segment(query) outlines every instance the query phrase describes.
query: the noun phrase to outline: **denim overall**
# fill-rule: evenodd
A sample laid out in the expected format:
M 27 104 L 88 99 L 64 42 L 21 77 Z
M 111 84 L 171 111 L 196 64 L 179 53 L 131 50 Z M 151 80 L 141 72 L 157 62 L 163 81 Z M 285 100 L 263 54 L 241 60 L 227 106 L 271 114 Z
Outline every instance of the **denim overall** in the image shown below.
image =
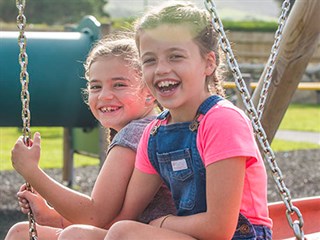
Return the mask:
M 176 123 L 168 125 L 161 125 L 162 121 L 168 117 L 169 111 L 164 111 L 157 117 L 158 121 L 154 128 L 151 131 L 148 144 L 148 155 L 151 163 L 160 175 L 165 183 L 171 191 L 177 211 L 177 216 L 184 216 L 191 215 L 206 211 L 206 171 L 196 145 L 197 131 L 199 123 L 198 118 L 200 114 L 205 114 L 218 102 L 223 99 L 220 96 L 214 95 L 204 101 L 200 106 L 198 110 L 197 115 L 193 121 L 189 122 Z M 233 239 L 271 239 L 271 234 L 269 228 L 262 226 L 253 226 L 245 216 L 239 213 L 239 218 L 237 228 L 235 233 Z M 257 238 L 255 227 L 270 234 L 270 238 L 267 238 L 267 234 L 262 234 L 261 238 Z

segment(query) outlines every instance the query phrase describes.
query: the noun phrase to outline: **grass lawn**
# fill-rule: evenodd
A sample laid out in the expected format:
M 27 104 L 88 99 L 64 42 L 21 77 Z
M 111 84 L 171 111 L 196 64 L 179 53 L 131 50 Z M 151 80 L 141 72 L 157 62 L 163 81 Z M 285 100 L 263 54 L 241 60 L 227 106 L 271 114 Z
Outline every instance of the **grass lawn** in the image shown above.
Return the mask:
M 292 104 L 288 109 L 281 123 L 279 128 L 283 130 L 296 130 L 303 131 L 320 132 L 320 105 L 310 104 Z
M 59 127 L 35 127 L 31 129 L 33 133 L 37 131 L 41 132 L 41 155 L 40 166 L 43 168 L 61 168 L 63 163 L 63 128 Z M 11 161 L 10 159 L 11 155 L 11 150 L 15 143 L 17 139 L 21 134 L 20 128 L 9 127 L 4 128 L 0 128 L 0 170 L 12 170 Z M 88 165 L 99 165 L 99 159 L 78 154 L 74 154 L 74 161 L 75 167 L 83 166 Z
M 63 158 L 63 128 L 55 127 L 43 127 L 37 128 L 35 127 L 31 129 L 33 133 L 37 131 L 41 132 L 42 146 L 40 166 L 43 168 L 62 168 Z M 320 118 L 320 105 L 313 105 L 291 104 L 280 126 L 280 129 L 291 130 L 320 132 L 320 126 L 319 122 Z M 9 127 L 5 128 L 0 128 L 0 170 L 12 170 L 10 158 L 11 154 L 11 150 L 18 137 L 22 134 L 19 128 Z M 320 148 L 320 145 L 301 142 L 291 142 L 275 139 L 271 145 L 274 151 L 286 151 L 302 149 L 311 149 Z M 74 159 L 75 167 L 87 165 L 98 165 L 100 161 L 96 158 L 75 154 Z

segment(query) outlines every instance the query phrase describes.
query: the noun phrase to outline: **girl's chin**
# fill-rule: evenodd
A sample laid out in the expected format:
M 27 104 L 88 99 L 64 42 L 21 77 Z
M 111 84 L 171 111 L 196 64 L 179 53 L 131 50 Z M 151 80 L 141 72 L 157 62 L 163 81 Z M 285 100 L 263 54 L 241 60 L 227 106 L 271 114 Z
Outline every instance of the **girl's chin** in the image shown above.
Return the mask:
M 111 128 L 117 131 L 118 131 L 123 127 L 121 126 L 118 124 L 117 124 L 114 122 L 110 123 L 112 122 L 100 122 L 103 127 L 106 128 Z

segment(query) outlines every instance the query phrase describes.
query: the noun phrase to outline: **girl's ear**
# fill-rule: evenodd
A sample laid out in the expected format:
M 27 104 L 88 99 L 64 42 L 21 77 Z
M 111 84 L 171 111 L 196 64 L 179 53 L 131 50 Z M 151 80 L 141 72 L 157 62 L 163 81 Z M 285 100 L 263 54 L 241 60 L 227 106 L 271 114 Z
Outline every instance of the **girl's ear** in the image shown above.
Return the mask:
M 152 97 L 150 95 L 146 97 L 146 102 L 148 102 L 152 101 Z
M 155 99 L 153 95 L 149 92 L 150 91 L 146 89 L 145 92 L 146 90 L 145 95 L 145 101 L 146 105 L 153 105 L 155 101 Z
M 205 73 L 208 77 L 209 76 L 213 73 L 216 68 L 216 60 L 215 53 L 212 51 L 208 53 L 205 60 L 206 60 L 206 64 Z

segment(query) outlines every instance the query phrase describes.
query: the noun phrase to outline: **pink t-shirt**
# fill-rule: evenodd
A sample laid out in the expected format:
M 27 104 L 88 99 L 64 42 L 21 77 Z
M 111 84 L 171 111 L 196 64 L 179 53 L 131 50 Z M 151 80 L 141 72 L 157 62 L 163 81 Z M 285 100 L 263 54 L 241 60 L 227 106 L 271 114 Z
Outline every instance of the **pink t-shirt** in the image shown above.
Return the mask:
M 267 176 L 264 164 L 254 137 L 252 126 L 247 116 L 240 110 L 227 100 L 223 100 L 219 102 L 204 115 L 200 117 L 200 123 L 197 135 L 197 147 L 205 167 L 218 161 L 229 158 L 243 156 L 247 157 L 245 179 L 242 200 L 240 208 L 240 212 L 249 219 L 252 224 L 263 225 L 272 228 L 272 220 L 268 217 L 267 196 Z M 147 148 L 150 132 L 157 121 L 156 119 L 147 126 L 140 141 L 137 153 L 136 167 L 143 172 L 150 174 L 158 174 L 150 162 L 148 157 Z M 165 120 L 162 124 L 166 124 Z

